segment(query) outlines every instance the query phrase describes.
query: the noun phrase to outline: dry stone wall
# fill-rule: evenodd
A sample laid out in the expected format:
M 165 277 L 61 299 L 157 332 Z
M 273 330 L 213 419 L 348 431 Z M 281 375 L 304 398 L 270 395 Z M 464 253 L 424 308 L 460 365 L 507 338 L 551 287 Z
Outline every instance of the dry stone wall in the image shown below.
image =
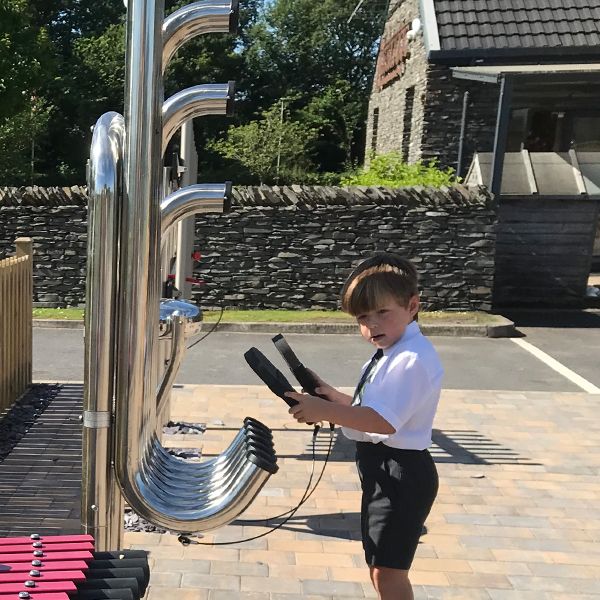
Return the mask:
M 420 272 L 423 305 L 426 309 L 485 310 L 491 307 L 496 221 L 496 206 L 485 188 L 468 188 L 461 186 L 440 190 L 421 188 L 345 188 L 292 186 L 234 188 L 231 213 L 221 215 L 203 215 L 196 220 L 196 248 L 203 254 L 194 273 L 206 282 L 193 293 L 204 307 L 273 308 L 337 308 L 339 291 L 347 274 L 360 260 L 378 251 L 398 252 L 412 259 Z M 34 237 L 35 304 L 49 306 L 81 305 L 85 298 L 86 216 L 85 190 L 81 188 L 28 189 L 2 188 L 0 192 L 0 257 L 12 252 L 12 243 L 17 236 Z

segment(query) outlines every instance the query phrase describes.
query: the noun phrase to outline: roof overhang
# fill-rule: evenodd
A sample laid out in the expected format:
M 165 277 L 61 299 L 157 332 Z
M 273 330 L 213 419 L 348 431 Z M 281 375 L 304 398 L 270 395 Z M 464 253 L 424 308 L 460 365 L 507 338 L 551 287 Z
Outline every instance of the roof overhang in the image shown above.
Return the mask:
M 526 65 L 501 65 L 458 67 L 452 67 L 453 77 L 460 79 L 470 80 L 488 83 L 499 83 L 503 77 L 509 76 L 518 79 L 524 79 L 531 81 L 538 79 L 546 81 L 550 79 L 554 81 L 569 80 L 574 77 L 600 81 L 600 63 L 574 63 L 570 64 L 548 64 Z
M 556 63 L 564 62 L 573 63 L 577 61 L 587 60 L 589 62 L 600 60 L 600 48 L 593 46 L 585 46 L 569 47 L 564 46 L 555 48 L 545 47 L 474 48 L 428 50 L 428 56 L 430 62 L 451 66 L 466 65 L 472 65 L 485 60 L 488 64 L 505 63 L 521 63 L 525 62 Z M 443 40 L 440 40 L 438 31 L 438 42 L 443 45 Z

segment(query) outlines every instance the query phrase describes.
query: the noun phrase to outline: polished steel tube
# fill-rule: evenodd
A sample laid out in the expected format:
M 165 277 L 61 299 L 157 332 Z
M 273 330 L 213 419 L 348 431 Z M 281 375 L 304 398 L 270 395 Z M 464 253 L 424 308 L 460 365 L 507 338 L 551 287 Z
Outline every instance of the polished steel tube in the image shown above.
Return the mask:
M 115 410 L 115 467 L 116 475 L 125 498 L 137 513 L 145 503 L 136 482 L 139 466 L 156 426 L 156 383 L 153 379 L 153 351 L 158 328 L 159 294 L 159 204 L 161 161 L 161 135 L 160 108 L 162 97 L 162 22 L 164 15 L 164 1 L 129 0 L 127 15 L 127 57 L 125 107 L 126 142 L 124 157 L 124 205 L 121 223 L 120 295 Z
M 88 178 L 88 241 L 86 289 L 83 423 L 82 440 L 82 486 L 81 509 L 83 532 L 93 535 L 99 549 L 106 549 L 116 542 L 114 529 L 109 525 L 122 519 L 122 503 L 111 464 L 112 433 L 111 429 L 114 382 L 114 342 L 115 300 L 117 281 L 117 231 L 121 186 L 124 121 L 122 116 L 114 111 L 101 116 L 94 128 L 90 154 Z
M 162 68 L 164 72 L 173 56 L 182 45 L 190 39 L 199 35 L 216 32 L 235 33 L 237 26 L 238 2 L 229 0 L 201 0 L 180 8 L 166 18 L 162 27 L 163 49 Z
M 172 347 L 168 365 L 163 375 L 161 383 L 157 392 L 157 411 L 159 424 L 163 422 L 162 414 L 168 399 L 173 384 L 180 367 L 183 356 L 185 352 L 185 319 L 176 313 L 171 317 L 172 339 Z
M 249 419 L 223 456 L 202 465 L 183 463 L 170 456 L 161 445 L 158 432 L 161 414 L 184 352 L 186 334 L 199 330 L 200 310 L 178 300 L 160 301 L 160 237 L 183 218 L 201 212 L 222 212 L 230 184 L 204 184 L 173 192 L 161 203 L 162 154 L 175 130 L 186 120 L 207 114 L 230 113 L 233 99 L 233 84 L 196 86 L 173 96 L 162 105 L 162 71 L 170 56 L 191 36 L 229 26 L 234 4 L 219 0 L 198 2 L 188 11 L 178 11 L 163 24 L 164 0 L 129 0 L 127 18 L 127 51 L 125 119 L 114 113 L 103 116 L 96 127 L 90 161 L 90 249 L 86 319 L 86 401 L 84 413 L 84 524 L 96 536 L 99 549 L 122 548 L 123 497 L 140 517 L 172 531 L 205 531 L 228 523 L 247 507 L 277 467 L 269 429 Z M 172 337 L 171 360 L 159 387 L 157 343 L 159 335 Z M 159 304 L 167 326 L 159 317 Z M 116 491 L 116 480 L 123 495 Z
M 185 122 L 194 118 L 210 115 L 229 115 L 233 114 L 234 91 L 235 83 L 231 81 L 225 84 L 204 84 L 190 87 L 176 93 L 165 101 L 162 108 L 163 130 L 162 151 L 163 155 L 170 140 L 175 133 Z
M 219 184 L 196 184 L 181 188 L 172 193 L 163 200 L 160 207 L 161 215 L 161 236 L 165 236 L 169 229 L 175 225 L 181 220 L 191 215 L 203 213 L 221 213 L 224 209 L 224 203 L 231 195 L 231 183 Z

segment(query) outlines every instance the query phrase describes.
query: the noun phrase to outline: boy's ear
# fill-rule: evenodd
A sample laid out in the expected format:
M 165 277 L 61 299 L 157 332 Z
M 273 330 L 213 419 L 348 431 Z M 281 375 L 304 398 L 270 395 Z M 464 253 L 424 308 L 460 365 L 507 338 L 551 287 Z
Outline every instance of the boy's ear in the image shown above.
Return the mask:
M 413 317 L 418 313 L 420 305 L 420 300 L 418 295 L 414 295 L 409 299 L 408 308 L 408 309 L 410 313 Z

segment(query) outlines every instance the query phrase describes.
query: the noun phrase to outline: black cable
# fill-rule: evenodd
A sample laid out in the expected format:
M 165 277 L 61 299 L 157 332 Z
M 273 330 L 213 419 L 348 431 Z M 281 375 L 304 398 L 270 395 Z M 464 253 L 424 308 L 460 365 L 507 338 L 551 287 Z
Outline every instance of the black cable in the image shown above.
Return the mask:
M 265 519 L 249 520 L 237 520 L 237 522 L 247 523 L 266 522 L 286 515 L 290 515 L 280 523 L 267 531 L 257 535 L 240 540 L 225 542 L 203 542 L 195 540 L 192 542 L 188 536 L 184 534 L 180 535 L 177 539 L 184 545 L 188 545 L 192 543 L 196 545 L 219 546 L 236 544 L 251 541 L 265 536 L 280 528 L 290 520 L 299 509 L 310 497 L 313 494 L 322 478 L 326 466 L 332 449 L 334 428 L 330 423 L 330 438 L 328 452 L 318 479 L 313 488 L 309 493 L 310 486 L 314 472 L 314 465 L 316 461 L 316 453 L 315 448 L 317 435 L 320 428 L 319 426 L 315 426 L 312 439 L 313 469 L 306 489 L 301 500 L 294 508 L 279 515 Z
M 220 310 L 220 314 L 216 322 L 212 328 L 203 336 L 188 346 L 187 349 L 188 350 L 192 348 L 197 344 L 205 339 L 209 335 L 215 331 L 219 324 L 223 316 L 224 312 L 224 309 L 221 305 Z
M 314 437 L 313 440 L 313 468 L 306 490 L 297 507 L 291 509 L 281 514 L 264 519 L 246 520 L 240 520 L 244 523 L 263 522 L 261 521 L 267 522 L 284 516 L 295 510 L 304 504 L 312 495 L 316 490 L 322 478 L 332 450 L 333 442 L 334 425 L 330 423 L 330 432 L 329 445 L 321 472 L 312 490 L 308 493 L 314 471 Z
M 296 507 L 288 510 L 280 514 L 266 518 L 256 519 L 238 519 L 237 522 L 246 523 L 258 523 L 263 522 L 267 523 L 272 520 L 286 516 L 297 508 L 303 505 L 314 491 L 320 480 L 315 484 L 315 488 L 311 491 L 310 489 L 315 470 L 316 462 L 316 456 L 315 447 L 317 435 L 320 429 L 320 425 L 315 425 L 312 440 L 312 466 L 311 471 L 307 485 L 303 495 Z M 328 461 L 326 460 L 322 468 L 324 468 Z M 328 452 L 329 455 L 330 448 Z

